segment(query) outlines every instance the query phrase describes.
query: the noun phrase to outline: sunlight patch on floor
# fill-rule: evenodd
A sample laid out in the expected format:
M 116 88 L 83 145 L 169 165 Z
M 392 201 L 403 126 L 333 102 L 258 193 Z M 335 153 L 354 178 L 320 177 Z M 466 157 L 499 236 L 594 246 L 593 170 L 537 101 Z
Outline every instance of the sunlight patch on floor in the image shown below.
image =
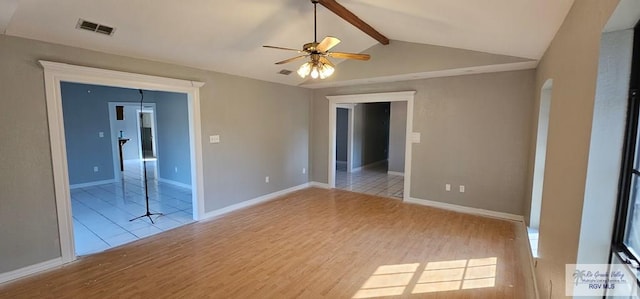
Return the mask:
M 420 263 L 385 265 L 379 267 L 362 286 L 352 298 L 369 298 L 407 294 L 408 289 L 412 290 L 409 294 L 415 294 L 495 287 L 497 260 L 496 256 L 489 258 L 428 262 L 420 273 Z

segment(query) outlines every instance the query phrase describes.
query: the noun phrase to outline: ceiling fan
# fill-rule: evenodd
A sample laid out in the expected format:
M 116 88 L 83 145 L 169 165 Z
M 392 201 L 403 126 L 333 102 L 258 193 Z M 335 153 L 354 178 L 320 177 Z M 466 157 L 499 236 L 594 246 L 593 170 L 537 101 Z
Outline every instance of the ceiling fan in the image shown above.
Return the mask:
M 346 59 L 352 59 L 365 61 L 370 59 L 370 55 L 366 54 L 362 54 L 338 52 L 331 52 L 330 50 L 341 42 L 338 38 L 327 36 L 319 43 L 317 41 L 317 18 L 316 7 L 320 0 L 311 0 L 314 6 L 314 42 L 304 44 L 302 50 L 272 46 L 262 46 L 268 48 L 293 51 L 303 54 L 298 56 L 274 63 L 277 64 L 283 64 L 303 59 L 308 57 L 311 59 L 302 65 L 297 72 L 303 79 L 310 75 L 314 79 L 319 78 L 324 79 L 332 75 L 336 67 L 327 57 Z

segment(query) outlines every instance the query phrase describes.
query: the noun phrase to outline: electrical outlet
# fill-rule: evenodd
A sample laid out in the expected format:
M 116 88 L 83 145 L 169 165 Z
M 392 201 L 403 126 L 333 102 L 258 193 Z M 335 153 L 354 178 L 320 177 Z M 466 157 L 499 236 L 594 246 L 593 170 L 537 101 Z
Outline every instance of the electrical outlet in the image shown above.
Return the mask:
M 447 191 L 451 191 L 451 185 L 450 184 L 446 184 L 445 186 L 445 190 Z
M 464 185 L 460 185 L 459 187 L 459 191 L 460 193 L 464 193 L 465 191 L 465 186 Z
M 94 172 L 98 172 L 99 171 L 99 167 L 98 166 L 94 166 L 93 169 Z
M 302 174 L 306 174 L 306 168 L 302 168 Z
M 265 179 L 265 183 L 269 183 L 270 178 L 268 177 L 270 176 L 266 176 Z
M 178 171 L 178 169 L 176 166 L 174 169 L 175 173 L 179 172 Z
M 104 137 L 104 132 L 99 132 L 99 137 L 102 138 Z

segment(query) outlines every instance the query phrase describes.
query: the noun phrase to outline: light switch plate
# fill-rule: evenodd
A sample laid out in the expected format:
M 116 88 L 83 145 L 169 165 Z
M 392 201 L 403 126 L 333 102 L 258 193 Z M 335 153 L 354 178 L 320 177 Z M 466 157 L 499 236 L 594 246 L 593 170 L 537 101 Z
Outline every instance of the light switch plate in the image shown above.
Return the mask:
M 210 138 L 210 143 L 220 143 L 220 136 L 218 135 L 213 135 L 209 136 Z
M 421 133 L 419 132 L 413 132 L 411 138 L 412 136 L 412 142 L 415 143 L 420 143 L 421 141 Z
M 104 132 L 99 132 L 99 137 L 102 138 L 104 137 Z

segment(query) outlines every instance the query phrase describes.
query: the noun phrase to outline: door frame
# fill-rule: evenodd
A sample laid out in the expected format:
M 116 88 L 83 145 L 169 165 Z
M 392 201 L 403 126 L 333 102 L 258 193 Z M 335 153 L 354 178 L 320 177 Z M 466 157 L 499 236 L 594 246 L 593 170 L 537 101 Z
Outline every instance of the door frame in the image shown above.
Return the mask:
M 407 101 L 407 108 L 405 146 L 405 171 L 404 184 L 403 201 L 410 199 L 412 147 L 413 133 L 413 121 L 414 99 L 416 91 L 402 91 L 400 92 L 374 93 L 362 94 L 345 95 L 325 96 L 329 101 L 329 128 L 328 145 L 329 149 L 328 160 L 328 182 L 329 188 L 335 188 L 335 183 L 336 171 L 335 166 L 336 156 L 335 152 L 336 142 L 336 126 L 337 110 L 338 104 L 348 104 L 369 103 Z
M 44 70 L 44 78 L 53 172 L 55 194 L 62 263 L 67 263 L 76 260 L 70 192 L 62 105 L 61 82 L 70 82 L 128 88 L 167 91 L 187 94 L 188 104 L 191 166 L 193 213 L 194 220 L 199 220 L 204 214 L 204 198 L 200 106 L 200 88 L 204 86 L 204 82 L 193 81 L 94 68 L 49 61 L 38 60 Z
M 151 135 L 152 133 L 152 151 L 153 155 L 157 160 L 157 150 L 156 146 L 157 142 L 156 137 L 157 136 L 156 131 L 157 124 L 156 115 L 156 107 L 155 103 L 151 103 L 150 107 L 143 106 L 142 111 L 139 107 L 136 109 L 137 119 L 137 125 L 138 129 L 137 131 L 138 141 L 140 145 L 138 148 L 138 155 L 140 160 L 144 159 L 142 148 L 142 137 L 141 133 L 140 128 L 142 128 L 142 124 L 140 122 L 140 114 L 146 113 L 151 114 L 152 120 Z
M 114 123 L 116 117 L 115 112 L 115 106 L 123 106 L 136 108 L 136 112 L 139 116 L 140 107 L 140 103 L 130 102 L 108 102 L 110 125 L 110 130 L 112 139 L 111 141 L 114 170 L 114 178 L 116 181 L 121 179 L 120 163 L 119 158 L 119 145 L 117 141 L 118 136 L 119 136 Z M 155 118 L 156 107 L 156 103 L 143 103 L 143 111 L 153 113 L 153 125 L 152 134 L 155 134 L 155 128 L 158 126 Z M 137 135 L 138 144 L 140 144 L 141 140 L 140 132 L 137 131 L 136 137 Z M 142 160 L 141 148 L 138 146 L 138 157 Z M 140 122 L 139 117 L 136 120 L 137 127 L 140 128 Z M 154 153 L 157 159 L 157 151 L 154 143 Z M 157 142 L 155 135 L 153 136 L 154 142 Z M 159 169 L 158 163 L 155 170 Z
M 347 111 L 348 122 L 347 127 L 347 173 L 353 172 L 353 141 L 354 109 L 357 104 L 337 104 L 336 109 L 340 108 L 342 109 L 346 109 Z M 333 167 L 336 167 L 335 162 Z

